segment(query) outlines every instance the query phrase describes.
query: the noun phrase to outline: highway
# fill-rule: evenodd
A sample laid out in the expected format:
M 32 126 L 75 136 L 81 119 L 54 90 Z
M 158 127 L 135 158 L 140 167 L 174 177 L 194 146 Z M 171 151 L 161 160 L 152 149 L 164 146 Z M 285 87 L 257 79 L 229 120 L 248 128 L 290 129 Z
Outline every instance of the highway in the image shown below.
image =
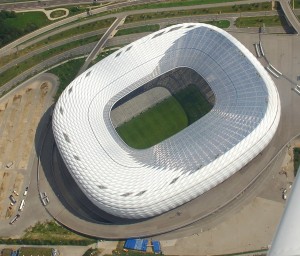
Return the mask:
M 0 57 L 15 52 L 17 46 L 22 44 L 27 41 L 30 40 L 30 41 L 36 37 L 48 32 L 47 36 L 51 36 L 50 31 L 55 29 L 55 34 L 59 32 L 63 31 L 67 29 L 65 25 L 69 23 L 74 22 L 79 19 L 87 17 L 87 13 L 81 13 L 51 24 L 47 26 L 32 32 L 24 36 L 5 46 L 0 49 Z M 133 2 L 117 3 L 111 5 L 98 8 L 93 10 L 93 15 L 107 11 L 133 5 L 137 5 L 143 3 L 155 2 L 159 2 L 159 0 L 153 0 L 149 1 L 145 0 L 138 0 Z M 209 8 L 221 6 L 230 6 L 232 5 L 231 1 L 226 3 L 207 4 L 195 6 L 188 6 L 165 8 L 160 8 L 159 11 L 186 10 L 198 8 Z M 147 12 L 157 12 L 159 9 L 149 9 L 145 10 L 128 11 L 121 13 L 127 16 L 133 14 L 143 13 Z M 263 0 L 248 0 L 246 1 L 239 1 L 235 2 L 236 5 L 243 4 L 248 4 L 262 2 L 266 2 Z M 99 18 L 103 19 L 111 17 L 116 17 L 116 13 L 115 15 L 107 15 L 104 17 Z M 232 13 L 237 17 L 243 14 L 241 13 Z M 82 22 L 82 24 L 89 23 L 89 20 Z M 78 25 L 78 23 L 72 25 L 73 27 Z M 256 12 L 252 12 L 254 16 Z M 90 21 L 92 22 L 93 17 Z

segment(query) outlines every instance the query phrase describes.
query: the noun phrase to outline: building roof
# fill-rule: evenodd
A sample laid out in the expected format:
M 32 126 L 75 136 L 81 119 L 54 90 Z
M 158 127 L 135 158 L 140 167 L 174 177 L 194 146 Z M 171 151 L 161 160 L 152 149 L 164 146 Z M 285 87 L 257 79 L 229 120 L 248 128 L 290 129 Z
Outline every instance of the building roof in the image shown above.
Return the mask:
M 136 219 L 150 217 L 172 209 L 202 194 L 223 181 L 239 170 L 257 155 L 271 140 L 277 128 L 280 117 L 280 102 L 277 90 L 271 78 L 254 56 L 238 41 L 226 32 L 211 25 L 187 23 L 169 27 L 149 35 L 128 45 L 112 54 L 92 67 L 74 80 L 66 89 L 57 103 L 53 117 L 53 131 L 60 152 L 70 172 L 78 184 L 91 201 L 103 210 L 120 217 Z M 110 117 L 111 108 L 119 100 L 129 93 L 162 74 L 179 67 L 187 67 L 193 69 L 206 80 L 217 98 L 212 110 L 202 118 L 175 135 L 150 148 L 142 150 L 133 149 L 126 145 L 114 130 Z

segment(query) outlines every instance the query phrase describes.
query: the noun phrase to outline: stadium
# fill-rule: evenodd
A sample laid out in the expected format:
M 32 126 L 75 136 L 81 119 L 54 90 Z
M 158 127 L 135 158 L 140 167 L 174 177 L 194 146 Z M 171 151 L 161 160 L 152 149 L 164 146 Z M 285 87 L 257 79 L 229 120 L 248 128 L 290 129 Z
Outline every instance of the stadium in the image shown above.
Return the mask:
M 91 202 L 104 211 L 118 217 L 128 219 L 141 219 L 156 216 L 179 206 L 210 190 L 238 171 L 262 151 L 274 136 L 280 117 L 280 102 L 277 90 L 271 78 L 254 56 L 238 41 L 226 32 L 211 25 L 190 23 L 171 26 L 149 35 L 120 49 L 95 65 L 75 79 L 67 88 L 57 102 L 53 116 L 53 132 L 60 153 L 70 173 L 78 185 Z M 117 127 L 169 97 L 193 84 L 211 106 L 208 112 L 177 131 L 154 144 L 135 147 L 126 143 L 124 138 L 117 132 Z M 135 106 L 135 110 L 128 114 L 129 105 Z M 162 123 L 157 120 L 157 128 Z

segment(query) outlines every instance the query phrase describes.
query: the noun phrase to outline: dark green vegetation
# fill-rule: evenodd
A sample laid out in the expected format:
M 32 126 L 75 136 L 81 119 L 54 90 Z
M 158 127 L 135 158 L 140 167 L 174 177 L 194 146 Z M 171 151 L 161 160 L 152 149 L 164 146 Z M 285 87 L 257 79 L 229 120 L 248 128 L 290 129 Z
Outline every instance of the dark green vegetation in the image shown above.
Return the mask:
M 0 12 L 0 47 L 1 47 L 28 33 L 29 33 L 41 27 L 51 23 L 47 18 L 45 14 L 41 12 L 36 12 L 18 13 L 2 10 Z
M 258 27 L 263 26 L 264 23 L 266 27 L 277 26 L 287 26 L 287 24 L 285 18 L 281 16 L 276 15 L 274 16 L 268 16 L 248 17 L 240 17 L 236 19 L 236 23 L 235 24 L 236 26 L 241 28 L 244 27 Z
M 191 85 L 181 90 L 165 100 L 144 112 L 118 127 L 116 130 L 125 143 L 131 147 L 139 149 L 148 148 L 170 137 L 194 122 L 210 111 L 212 107 L 202 95 L 195 85 Z
M 47 256 L 52 256 L 52 249 L 50 248 L 45 248 L 29 247 L 22 247 L 21 246 L 19 255 L 26 256 L 42 256 L 40 255 Z
M 295 176 L 296 176 L 298 169 L 300 165 L 300 148 L 295 147 L 294 150 L 294 172 Z
M 160 28 L 158 24 L 153 24 L 155 25 L 148 25 L 136 27 L 124 29 L 119 30 L 116 34 L 116 36 L 120 36 L 125 35 L 137 33 L 150 32 L 154 32 L 159 30 Z
M 116 129 L 119 134 L 126 144 L 134 148 L 141 149 L 148 148 L 177 133 L 188 125 L 188 121 L 186 115 L 184 111 L 180 105 L 174 97 L 170 97 L 157 104 L 153 107 L 142 113 L 136 117 L 125 123 Z
M 80 59 L 71 60 L 48 71 L 50 73 L 52 73 L 59 77 L 59 87 L 55 96 L 55 101 L 57 101 L 59 97 L 65 88 L 70 84 L 72 80 L 74 80 L 76 76 L 84 62 L 84 58 Z
M 197 87 L 196 85 L 189 85 L 188 87 L 184 89 L 173 95 L 175 98 L 180 104 L 184 110 L 187 116 L 188 120 L 188 125 L 189 125 L 198 120 L 212 109 L 212 107 L 201 93 Z
M 262 11 L 271 10 L 271 3 L 269 2 L 262 2 L 264 3 L 246 4 L 240 5 L 228 6 L 209 8 L 196 9 L 188 10 L 166 11 L 151 13 L 136 14 L 127 16 L 125 23 L 135 22 L 152 19 L 168 18 L 172 17 L 185 16 L 198 15 L 205 14 L 209 14 L 232 13 L 238 13 L 248 11 Z

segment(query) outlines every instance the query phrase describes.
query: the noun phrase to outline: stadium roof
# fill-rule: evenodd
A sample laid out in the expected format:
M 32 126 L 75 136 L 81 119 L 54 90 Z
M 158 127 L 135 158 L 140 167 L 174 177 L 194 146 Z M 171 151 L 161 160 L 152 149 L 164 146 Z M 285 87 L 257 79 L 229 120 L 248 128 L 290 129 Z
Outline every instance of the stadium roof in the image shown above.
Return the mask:
M 223 181 L 239 170 L 263 150 L 273 137 L 280 119 L 280 102 L 277 90 L 271 78 L 257 60 L 240 42 L 223 30 L 210 25 L 189 23 L 172 26 L 149 35 L 128 45 L 112 54 L 92 67 L 73 81 L 64 92 L 57 103 L 53 117 L 53 130 L 59 150 L 70 172 L 82 190 L 95 205 L 116 216 L 135 219 L 150 217 L 172 209 L 202 194 Z M 216 101 L 212 110 L 202 118 L 175 135 L 150 148 L 142 150 L 133 149 L 126 145 L 114 130 L 110 117 L 111 108 L 119 100 L 129 93 L 157 77 L 178 67 L 187 67 L 193 69 L 207 81 L 215 95 Z

